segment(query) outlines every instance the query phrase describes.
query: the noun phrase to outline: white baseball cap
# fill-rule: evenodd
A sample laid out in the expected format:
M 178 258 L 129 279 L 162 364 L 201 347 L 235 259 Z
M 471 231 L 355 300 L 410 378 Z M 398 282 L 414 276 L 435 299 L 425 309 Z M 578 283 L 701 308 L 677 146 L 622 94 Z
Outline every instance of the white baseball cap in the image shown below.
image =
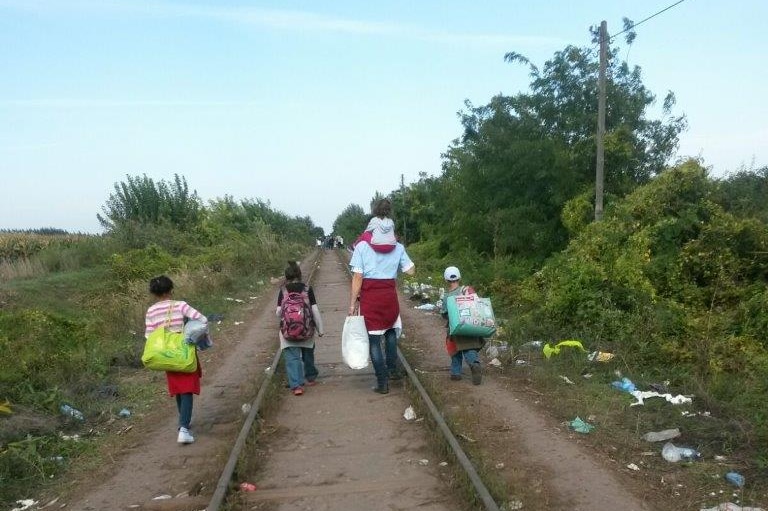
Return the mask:
M 444 274 L 444 279 L 447 281 L 457 281 L 461 279 L 461 275 L 459 269 L 454 266 L 450 266 L 445 269 Z

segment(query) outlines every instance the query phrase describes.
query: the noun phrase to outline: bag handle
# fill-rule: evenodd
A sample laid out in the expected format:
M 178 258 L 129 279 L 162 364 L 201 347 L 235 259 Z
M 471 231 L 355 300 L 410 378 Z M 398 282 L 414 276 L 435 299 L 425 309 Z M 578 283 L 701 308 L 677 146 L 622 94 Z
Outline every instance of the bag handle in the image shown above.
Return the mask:
M 167 328 L 170 326 L 172 313 L 175 303 L 174 301 L 170 301 L 170 304 L 166 314 L 165 322 L 163 326 L 165 327 L 163 328 Z

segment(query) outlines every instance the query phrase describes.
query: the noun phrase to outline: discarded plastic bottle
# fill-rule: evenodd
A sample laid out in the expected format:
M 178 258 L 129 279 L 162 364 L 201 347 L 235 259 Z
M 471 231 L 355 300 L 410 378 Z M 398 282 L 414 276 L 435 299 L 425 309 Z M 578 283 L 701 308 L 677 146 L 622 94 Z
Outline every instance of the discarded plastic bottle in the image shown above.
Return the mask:
M 84 420 L 83 413 L 78 410 L 74 408 L 67 404 L 62 404 L 60 408 L 61 413 L 65 415 L 73 418 L 79 420 Z
M 522 344 L 519 348 L 520 350 L 529 349 L 541 349 L 543 344 L 541 340 L 536 340 L 534 341 L 530 341 Z
M 744 486 L 745 480 L 744 476 L 736 472 L 729 472 L 725 474 L 726 481 L 735 486 L 740 488 Z
M 669 442 L 664 445 L 661 453 L 663 458 L 669 462 L 688 461 L 693 461 L 699 459 L 702 455 L 694 449 L 685 447 L 678 447 Z
M 672 439 L 677 437 L 681 434 L 679 428 L 675 428 L 654 432 L 649 432 L 642 436 L 644 440 L 650 442 L 658 442 Z

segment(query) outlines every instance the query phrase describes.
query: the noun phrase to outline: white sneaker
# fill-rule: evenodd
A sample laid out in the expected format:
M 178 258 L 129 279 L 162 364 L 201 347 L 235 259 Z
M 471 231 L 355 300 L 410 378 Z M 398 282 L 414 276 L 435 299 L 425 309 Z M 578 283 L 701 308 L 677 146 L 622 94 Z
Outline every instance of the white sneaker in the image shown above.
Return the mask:
M 190 444 L 194 442 L 194 438 L 191 434 L 187 428 L 179 428 L 179 430 L 177 442 L 180 444 Z

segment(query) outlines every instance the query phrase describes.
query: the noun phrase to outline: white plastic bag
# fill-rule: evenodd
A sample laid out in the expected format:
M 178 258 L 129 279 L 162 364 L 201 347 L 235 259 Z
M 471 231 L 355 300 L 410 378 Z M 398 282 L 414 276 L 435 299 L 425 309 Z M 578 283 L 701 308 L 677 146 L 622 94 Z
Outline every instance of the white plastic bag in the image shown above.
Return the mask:
M 368 335 L 363 316 L 347 316 L 344 325 L 342 333 L 342 358 L 345 364 L 354 370 L 366 368 L 369 363 L 369 342 Z

